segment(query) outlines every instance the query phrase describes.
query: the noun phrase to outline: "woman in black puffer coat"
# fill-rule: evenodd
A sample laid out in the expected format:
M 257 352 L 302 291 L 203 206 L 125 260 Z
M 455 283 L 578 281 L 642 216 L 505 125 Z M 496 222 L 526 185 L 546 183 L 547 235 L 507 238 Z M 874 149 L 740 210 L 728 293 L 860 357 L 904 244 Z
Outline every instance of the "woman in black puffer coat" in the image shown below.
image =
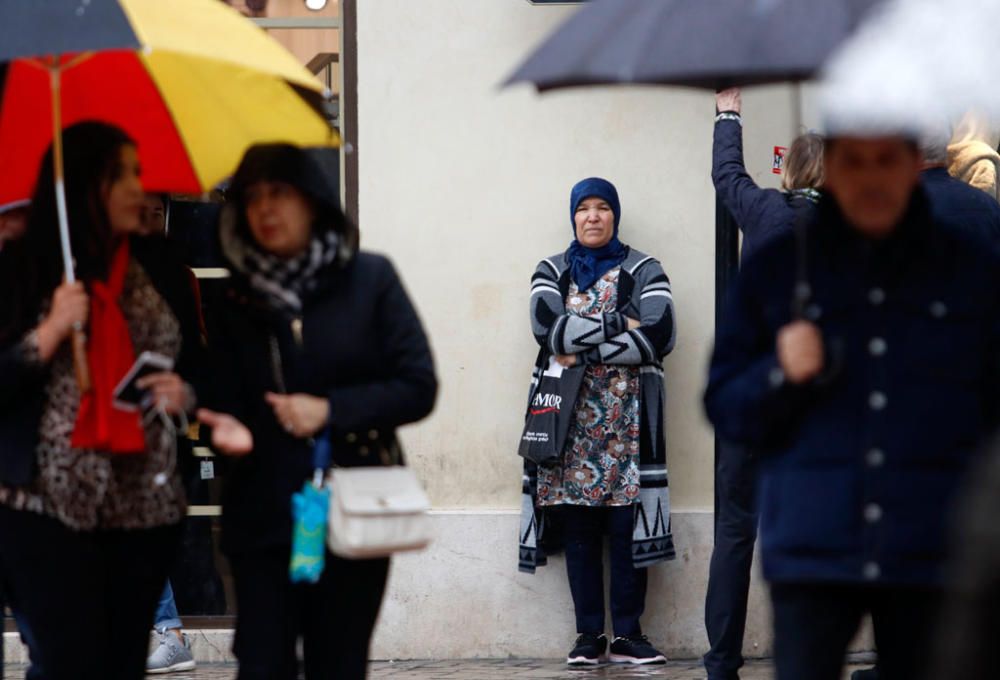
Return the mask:
M 327 554 L 324 574 L 316 585 L 292 584 L 288 578 L 292 530 L 291 497 L 312 474 L 312 438 L 329 426 L 336 466 L 386 465 L 398 450 L 395 428 L 427 417 L 434 404 L 437 386 L 429 344 L 417 315 L 391 263 L 385 257 L 357 251 L 358 233 L 339 210 L 335 190 L 318 164 L 303 150 L 285 144 L 252 147 L 237 170 L 220 223 L 220 240 L 234 277 L 221 305 L 208 320 L 217 380 L 209 411 L 200 412 L 201 421 L 213 428 L 213 444 L 223 452 L 238 455 L 229 471 L 223 499 L 223 547 L 231 563 L 238 604 L 235 652 L 240 664 L 239 680 L 293 680 L 297 674 L 296 643 L 302 638 L 308 680 L 365 678 L 370 640 L 385 589 L 388 559 L 347 561 Z

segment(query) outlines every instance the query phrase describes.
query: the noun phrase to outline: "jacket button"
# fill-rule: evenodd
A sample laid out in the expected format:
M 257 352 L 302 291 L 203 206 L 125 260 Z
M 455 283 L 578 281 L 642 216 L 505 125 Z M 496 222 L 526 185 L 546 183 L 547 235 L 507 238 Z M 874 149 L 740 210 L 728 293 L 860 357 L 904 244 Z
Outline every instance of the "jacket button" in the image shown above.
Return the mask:
M 369 448 L 366 446 L 361 446 L 359 449 L 359 454 L 363 457 L 367 457 L 369 454 Z
M 871 448 L 866 455 L 866 462 L 869 467 L 874 468 L 879 468 L 885 463 L 885 455 L 884 451 L 878 448 Z
M 776 389 L 781 387 L 785 382 L 785 372 L 779 367 L 773 367 L 768 374 L 768 382 L 771 388 Z
M 814 322 L 820 320 L 822 316 L 822 308 L 818 304 L 812 303 L 805 308 L 804 313 L 807 319 Z
M 874 581 L 881 577 L 881 568 L 876 562 L 866 562 L 863 567 L 863 575 L 866 580 Z
M 871 524 L 879 522 L 883 516 L 882 508 L 877 503 L 868 503 L 864 509 L 864 517 L 866 521 Z
M 879 391 L 873 391 L 869 397 L 869 405 L 872 410 L 880 411 L 886 407 L 888 400 L 886 395 Z
M 933 317 L 939 319 L 943 318 L 947 315 L 948 311 L 947 305 L 940 301 L 934 301 L 930 306 L 930 312 Z
M 354 433 L 348 433 L 345 438 L 347 442 L 352 444 L 356 442 L 358 438 L 356 434 Z
M 879 306 L 885 301 L 886 297 L 885 291 L 882 288 L 876 287 L 869 290 L 868 298 L 871 304 L 875 306 Z
M 887 350 L 887 342 L 882 338 L 876 337 L 871 339 L 868 346 L 870 354 L 876 357 L 880 357 L 886 354 Z
M 379 436 L 379 432 L 378 431 L 373 429 L 368 432 L 368 438 L 373 441 L 377 440 Z

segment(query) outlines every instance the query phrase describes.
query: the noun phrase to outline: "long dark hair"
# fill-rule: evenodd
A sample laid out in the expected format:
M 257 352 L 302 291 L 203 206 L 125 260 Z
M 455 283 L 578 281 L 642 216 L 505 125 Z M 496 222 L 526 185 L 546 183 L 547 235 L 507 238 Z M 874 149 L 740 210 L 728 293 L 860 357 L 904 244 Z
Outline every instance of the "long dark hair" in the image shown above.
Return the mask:
M 121 151 L 124 146 L 135 146 L 134 141 L 120 128 L 97 122 L 81 122 L 63 130 L 65 189 L 71 241 L 77 276 L 84 282 L 106 278 L 112 253 L 113 237 L 103 198 L 104 191 L 121 173 Z M 5 247 L 3 269 L 6 286 L 3 295 L 9 299 L 0 318 L 0 341 L 7 341 L 34 325 L 43 304 L 65 277 L 61 254 L 56 197 L 53 175 L 53 155 L 51 145 L 44 157 L 38 174 L 26 232 L 22 240 Z

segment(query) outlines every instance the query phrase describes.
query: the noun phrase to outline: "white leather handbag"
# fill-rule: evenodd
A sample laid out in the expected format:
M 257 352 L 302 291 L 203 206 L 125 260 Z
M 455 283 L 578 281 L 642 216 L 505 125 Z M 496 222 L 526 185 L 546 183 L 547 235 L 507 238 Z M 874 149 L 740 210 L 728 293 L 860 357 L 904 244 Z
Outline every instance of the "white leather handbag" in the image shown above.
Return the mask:
M 328 527 L 328 546 L 335 555 L 351 559 L 366 559 L 386 557 L 396 552 L 419 550 L 424 548 L 431 542 L 430 501 L 412 470 L 405 466 L 391 465 L 375 467 L 333 468 L 328 483 L 331 493 Z

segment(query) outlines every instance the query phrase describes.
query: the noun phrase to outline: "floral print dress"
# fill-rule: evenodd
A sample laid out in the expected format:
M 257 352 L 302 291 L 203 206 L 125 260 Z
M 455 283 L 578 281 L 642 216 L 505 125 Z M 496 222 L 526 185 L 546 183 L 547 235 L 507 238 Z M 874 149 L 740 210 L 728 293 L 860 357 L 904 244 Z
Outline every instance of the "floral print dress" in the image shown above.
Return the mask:
M 587 366 L 578 397 L 574 422 L 571 424 L 561 462 L 550 466 L 539 466 L 537 504 L 541 506 L 567 505 L 588 506 L 626 506 L 639 502 L 640 374 L 637 366 L 597 364 Z M 582 293 L 572 282 L 566 302 L 567 313 L 584 316 L 616 311 L 619 268 L 614 268 L 590 288 Z

